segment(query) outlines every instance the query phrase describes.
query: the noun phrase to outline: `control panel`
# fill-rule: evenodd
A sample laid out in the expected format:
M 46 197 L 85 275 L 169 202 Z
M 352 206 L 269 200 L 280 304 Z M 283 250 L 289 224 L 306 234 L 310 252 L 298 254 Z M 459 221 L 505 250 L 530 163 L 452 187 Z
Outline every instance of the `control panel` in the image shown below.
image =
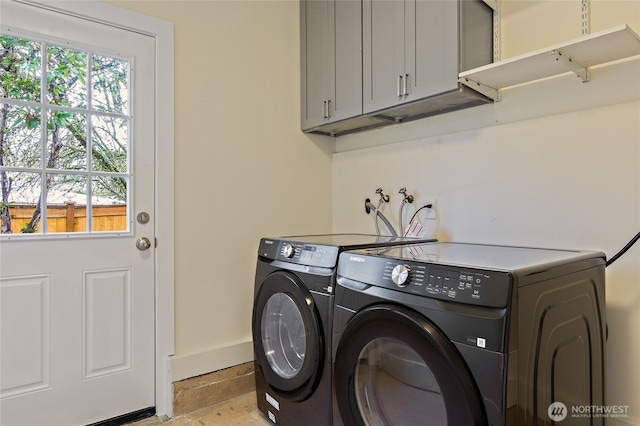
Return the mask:
M 262 239 L 258 254 L 263 257 L 309 266 L 332 268 L 336 267 L 339 251 L 337 247 L 315 244 L 303 243 L 292 241 Z
M 382 279 L 393 283 L 397 289 L 410 293 L 443 299 L 485 306 L 492 306 L 497 307 L 506 306 L 508 301 L 510 278 L 507 274 L 499 272 L 485 271 L 419 263 L 399 263 L 394 260 L 387 260 L 385 264 Z
M 338 275 L 374 286 L 383 287 L 421 296 L 482 306 L 493 307 L 502 307 L 507 306 L 509 299 L 512 279 L 509 273 L 502 271 L 494 271 L 412 261 L 381 257 L 360 256 L 348 253 L 343 253 L 339 264 Z

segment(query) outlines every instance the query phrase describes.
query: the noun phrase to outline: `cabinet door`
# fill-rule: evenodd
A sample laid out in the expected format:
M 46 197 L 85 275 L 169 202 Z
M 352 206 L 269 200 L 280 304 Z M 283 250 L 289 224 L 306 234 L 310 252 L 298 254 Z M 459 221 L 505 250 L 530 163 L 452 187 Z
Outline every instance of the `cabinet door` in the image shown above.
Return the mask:
M 405 16 L 403 0 L 363 0 L 363 109 L 366 113 L 378 110 L 403 102 L 403 96 L 400 96 L 401 84 L 400 77 L 405 75 L 404 58 Z
M 325 104 L 329 99 L 335 85 L 334 78 L 334 39 L 333 14 L 334 0 L 301 0 L 300 4 L 301 16 L 301 126 L 303 130 L 326 123 L 327 110 Z
M 405 60 L 407 84 L 407 94 L 404 101 L 412 101 L 457 89 L 458 63 L 458 1 L 438 1 L 406 0 L 405 5 Z
M 362 14 L 361 2 L 352 0 L 335 0 L 335 20 L 334 24 L 335 32 L 335 83 L 333 95 L 330 105 L 330 121 L 336 121 L 362 114 Z

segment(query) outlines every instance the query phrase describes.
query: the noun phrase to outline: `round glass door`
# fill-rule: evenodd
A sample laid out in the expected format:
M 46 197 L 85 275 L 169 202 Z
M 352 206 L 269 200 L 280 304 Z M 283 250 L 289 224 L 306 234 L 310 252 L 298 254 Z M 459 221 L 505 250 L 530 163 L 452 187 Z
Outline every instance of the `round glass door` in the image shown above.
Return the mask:
M 312 394 L 322 373 L 323 355 L 325 347 L 319 314 L 313 296 L 300 278 L 290 272 L 278 271 L 266 277 L 262 284 L 254 302 L 253 323 L 253 340 L 257 366 L 272 390 L 285 398 L 298 401 L 306 398 Z
M 343 424 L 363 426 L 423 425 L 430 426 L 487 426 L 487 419 L 481 396 L 470 371 L 464 360 L 452 342 L 430 321 L 414 310 L 403 306 L 380 304 L 362 309 L 346 323 L 336 350 L 334 366 L 334 384 L 337 406 Z
M 354 389 L 358 408 L 365 425 L 408 425 L 441 426 L 447 423 L 446 407 L 440 388 L 430 368 L 420 356 L 409 346 L 395 338 L 377 338 L 368 343 L 359 354 L 356 365 Z M 406 403 L 413 401 L 417 403 Z
M 276 374 L 285 379 L 290 379 L 296 376 L 300 371 L 304 362 L 307 344 L 303 318 L 298 307 L 292 298 L 284 293 L 276 293 L 269 298 L 264 308 L 262 317 L 261 328 L 262 342 L 266 358 L 271 368 Z

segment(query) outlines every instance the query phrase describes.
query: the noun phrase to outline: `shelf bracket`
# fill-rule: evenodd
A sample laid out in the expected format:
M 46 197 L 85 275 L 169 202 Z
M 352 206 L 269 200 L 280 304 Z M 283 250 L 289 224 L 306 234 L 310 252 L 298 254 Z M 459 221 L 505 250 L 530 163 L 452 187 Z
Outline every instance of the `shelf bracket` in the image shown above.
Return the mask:
M 500 94 L 499 90 L 476 81 L 470 79 L 466 77 L 459 77 L 458 82 L 492 99 L 497 102 L 501 100 Z
M 584 82 L 588 82 L 590 78 L 590 75 L 588 67 L 586 67 L 574 61 L 569 57 L 565 55 L 558 49 L 553 49 L 550 53 L 556 60 L 562 62 L 567 68 L 573 72 Z
M 484 0 L 482 1 L 494 10 L 494 11 L 498 9 L 498 0 Z

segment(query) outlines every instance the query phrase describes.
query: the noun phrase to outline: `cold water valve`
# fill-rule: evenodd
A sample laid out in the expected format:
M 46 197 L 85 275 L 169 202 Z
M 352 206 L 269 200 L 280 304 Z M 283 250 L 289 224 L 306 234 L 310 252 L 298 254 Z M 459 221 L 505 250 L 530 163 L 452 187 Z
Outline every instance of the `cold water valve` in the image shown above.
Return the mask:
M 379 194 L 381 199 L 381 201 L 389 203 L 388 202 L 390 201 L 390 197 L 389 196 L 384 194 L 382 188 L 379 188 L 376 190 L 376 194 Z

